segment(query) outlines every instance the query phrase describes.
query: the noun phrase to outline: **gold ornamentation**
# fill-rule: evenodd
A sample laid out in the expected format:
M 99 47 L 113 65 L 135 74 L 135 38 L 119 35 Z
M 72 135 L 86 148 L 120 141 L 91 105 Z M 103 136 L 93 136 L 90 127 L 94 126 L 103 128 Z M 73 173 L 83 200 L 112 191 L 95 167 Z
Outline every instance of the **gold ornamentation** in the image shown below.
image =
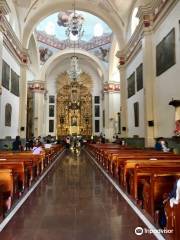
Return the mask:
M 88 74 L 84 73 L 80 74 L 80 82 L 70 82 L 67 73 L 63 73 L 57 80 L 57 134 L 59 138 L 66 135 L 71 134 L 89 136 L 92 134 L 92 98 L 91 94 L 92 86 L 92 80 Z

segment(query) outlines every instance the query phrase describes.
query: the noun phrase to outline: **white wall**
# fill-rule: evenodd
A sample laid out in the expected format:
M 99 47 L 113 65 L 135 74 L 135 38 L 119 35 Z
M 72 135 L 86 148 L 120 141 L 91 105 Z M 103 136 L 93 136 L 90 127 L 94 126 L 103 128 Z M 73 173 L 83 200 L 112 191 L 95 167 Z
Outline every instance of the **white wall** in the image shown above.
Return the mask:
M 170 32 L 173 27 L 175 28 L 176 48 L 176 64 L 170 68 L 158 77 L 156 77 L 155 85 L 156 101 L 156 107 L 155 111 L 156 119 L 157 130 L 156 135 L 158 136 L 171 137 L 174 135 L 175 123 L 175 111 L 174 107 L 168 105 L 169 101 L 173 98 L 179 100 L 180 98 L 180 27 L 179 23 L 180 17 L 180 2 L 179 2 L 163 23 L 159 26 L 154 35 L 154 47 L 159 44 L 160 41 Z
M 18 136 L 19 115 L 19 97 L 16 96 L 6 89 L 4 88 L 2 88 L 1 104 L 0 123 L 0 139 L 2 139 L 6 137 L 7 136 L 11 136 L 13 139 L 17 134 Z M 4 46 L 3 49 L 3 58 L 18 75 L 20 75 L 20 67 L 18 63 L 16 61 L 10 54 Z M 12 114 L 11 123 L 11 127 L 5 127 L 5 106 L 7 103 L 11 104 L 12 108 Z
M 19 97 L 16 96 L 8 91 L 7 89 L 3 88 L 2 89 L 1 103 L 2 109 L 1 107 L 0 122 L 0 139 L 2 139 L 6 137 L 7 136 L 11 136 L 11 138 L 15 138 L 18 134 L 18 130 L 19 112 Z M 11 127 L 5 127 L 5 107 L 7 103 L 11 104 L 12 108 L 11 123 Z
M 128 129 L 128 137 L 134 137 L 132 136 L 137 135 L 140 137 L 144 137 L 144 91 L 142 88 L 141 90 L 137 92 L 131 97 L 127 99 L 127 111 Z M 136 56 L 129 64 L 126 69 L 126 79 L 128 79 L 131 75 L 132 73 L 136 71 L 137 67 L 142 63 L 143 59 L 142 49 Z M 134 104 L 135 102 L 139 102 L 139 127 L 135 127 L 134 120 Z M 136 90 L 136 87 L 135 88 Z
M 35 78 L 35 74 L 30 70 L 28 70 L 27 73 L 27 81 L 40 80 Z
M 128 137 L 133 137 L 134 135 L 138 135 L 140 137 L 144 137 L 144 91 L 143 89 L 139 91 L 135 94 L 135 95 L 128 99 L 128 133 Z M 135 124 L 134 115 L 134 104 L 135 102 L 139 102 L 139 127 L 135 127 L 134 124 Z

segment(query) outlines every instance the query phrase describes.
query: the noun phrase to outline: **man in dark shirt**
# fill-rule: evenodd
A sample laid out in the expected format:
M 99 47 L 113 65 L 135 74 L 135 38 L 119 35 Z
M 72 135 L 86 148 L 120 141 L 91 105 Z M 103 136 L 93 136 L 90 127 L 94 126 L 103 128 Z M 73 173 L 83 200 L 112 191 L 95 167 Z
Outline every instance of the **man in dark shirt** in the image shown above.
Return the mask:
M 13 143 L 12 150 L 15 151 L 21 151 L 21 147 L 22 147 L 21 143 L 20 136 L 16 136 L 16 138 L 14 142 Z

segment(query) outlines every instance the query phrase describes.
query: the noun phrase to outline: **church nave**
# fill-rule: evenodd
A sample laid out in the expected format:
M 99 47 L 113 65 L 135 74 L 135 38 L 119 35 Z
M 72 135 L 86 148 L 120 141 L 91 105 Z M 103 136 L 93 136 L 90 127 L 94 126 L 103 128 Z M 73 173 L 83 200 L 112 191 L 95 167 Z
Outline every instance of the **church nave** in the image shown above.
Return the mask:
M 95 239 L 100 240 L 143 239 L 139 236 L 136 236 L 134 232 L 137 226 L 146 227 L 112 185 L 98 169 L 93 162 L 84 151 L 78 156 L 68 150 L 58 161 L 55 166 L 44 179 L 37 188 L 30 196 L 24 204 L 6 227 L 0 234 L 0 239 L 5 240 L 53 240 L 57 239 L 68 240 L 90 240 Z M 157 239 L 152 235 L 148 234 L 145 239 Z

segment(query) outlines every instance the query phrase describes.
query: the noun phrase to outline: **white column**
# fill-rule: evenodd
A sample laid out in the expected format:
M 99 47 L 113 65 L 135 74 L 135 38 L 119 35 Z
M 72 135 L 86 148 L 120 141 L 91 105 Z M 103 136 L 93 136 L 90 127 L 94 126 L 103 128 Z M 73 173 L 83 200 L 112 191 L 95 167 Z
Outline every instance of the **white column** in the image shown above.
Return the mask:
M 127 85 L 126 76 L 125 65 L 120 63 L 119 67 L 120 75 L 120 88 L 121 104 L 120 110 L 121 118 L 121 137 L 126 138 L 127 136 L 128 131 L 127 116 Z
M 46 109 L 45 108 L 45 95 L 44 97 L 45 91 L 45 85 L 44 81 L 34 81 L 33 84 L 33 115 L 34 127 L 33 132 L 35 137 L 42 136 L 44 136 L 44 123 L 45 119 L 44 118 L 45 114 L 44 113 Z
M 20 76 L 19 86 L 20 94 L 19 100 L 20 104 L 19 109 L 19 134 L 22 139 L 26 139 L 26 135 L 27 113 L 27 66 L 25 65 L 21 65 Z
M 104 104 L 105 118 L 105 127 L 104 129 L 106 138 L 109 138 L 109 94 L 110 93 L 106 92 L 104 94 Z
M 153 126 L 149 126 L 149 121 L 153 121 L 154 126 L 155 125 L 155 93 L 154 89 L 155 73 L 155 55 L 153 47 L 153 36 L 151 31 L 147 29 L 144 30 L 144 36 L 142 41 L 143 59 L 143 70 L 144 90 L 144 108 L 145 130 L 145 146 L 148 147 L 154 147 L 155 127 Z
M 114 125 L 115 118 L 114 113 L 114 109 L 113 105 L 115 104 L 113 100 L 114 100 L 113 97 L 113 93 L 111 92 L 105 92 L 104 95 L 105 112 L 105 137 L 111 141 L 113 140 L 113 136 L 115 132 Z

